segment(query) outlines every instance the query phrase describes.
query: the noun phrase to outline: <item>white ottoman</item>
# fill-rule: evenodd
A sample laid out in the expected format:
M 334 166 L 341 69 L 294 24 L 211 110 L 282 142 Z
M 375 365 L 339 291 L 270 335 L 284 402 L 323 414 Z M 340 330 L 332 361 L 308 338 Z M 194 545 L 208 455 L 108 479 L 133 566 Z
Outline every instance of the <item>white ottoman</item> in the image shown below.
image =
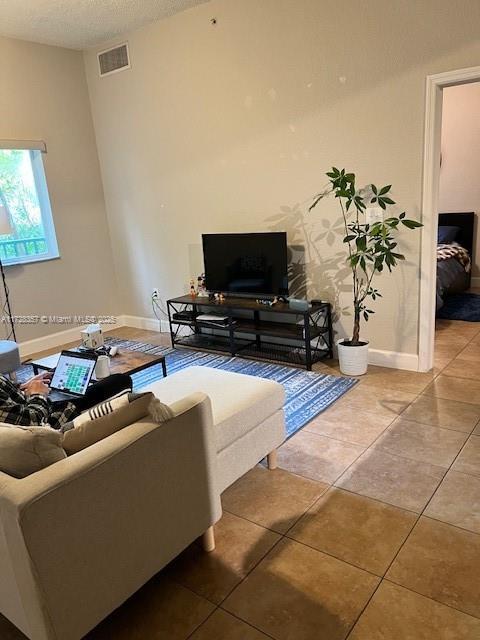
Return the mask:
M 204 392 L 211 400 L 217 450 L 217 488 L 220 493 L 257 464 L 263 457 L 268 456 L 269 468 L 276 468 L 276 450 L 285 439 L 285 425 L 283 408 L 285 397 L 283 386 L 273 381 L 260 378 L 207 367 L 190 367 L 153 383 L 141 390 L 153 392 L 163 403 L 171 404 L 195 392 Z

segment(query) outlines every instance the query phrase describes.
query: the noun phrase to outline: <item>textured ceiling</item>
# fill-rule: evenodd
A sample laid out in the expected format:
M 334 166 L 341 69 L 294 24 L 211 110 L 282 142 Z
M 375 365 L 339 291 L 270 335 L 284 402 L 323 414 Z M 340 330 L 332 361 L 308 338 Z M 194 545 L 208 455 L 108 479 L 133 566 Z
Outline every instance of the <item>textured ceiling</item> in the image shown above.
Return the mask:
M 82 49 L 97 45 L 156 20 L 167 17 L 208 0 L 0 0 L 0 35 L 48 44 L 78 49 Z

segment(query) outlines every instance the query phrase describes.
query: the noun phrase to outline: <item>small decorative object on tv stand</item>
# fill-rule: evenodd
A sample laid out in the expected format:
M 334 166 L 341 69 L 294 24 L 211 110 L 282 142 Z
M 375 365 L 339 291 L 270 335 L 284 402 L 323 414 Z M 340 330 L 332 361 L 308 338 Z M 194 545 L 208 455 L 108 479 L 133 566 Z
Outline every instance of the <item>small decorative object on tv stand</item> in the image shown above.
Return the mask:
M 272 306 L 264 306 L 253 299 L 238 297 L 226 297 L 222 300 L 192 298 L 189 294 L 167 301 L 172 346 L 219 352 L 249 358 L 275 360 L 306 367 L 310 371 L 313 364 L 326 357 L 333 358 L 333 340 L 331 310 L 331 305 L 326 302 L 314 302 L 307 310 L 292 310 L 287 303 L 279 302 Z M 214 324 L 210 321 L 203 321 L 197 316 L 216 313 L 222 316 L 222 323 Z
M 196 297 L 197 293 L 196 289 L 195 288 L 194 280 L 193 277 L 190 281 L 190 296 L 192 297 Z
M 203 273 L 198 276 L 197 281 L 197 296 L 200 297 L 208 297 L 209 295 L 205 285 L 205 274 Z

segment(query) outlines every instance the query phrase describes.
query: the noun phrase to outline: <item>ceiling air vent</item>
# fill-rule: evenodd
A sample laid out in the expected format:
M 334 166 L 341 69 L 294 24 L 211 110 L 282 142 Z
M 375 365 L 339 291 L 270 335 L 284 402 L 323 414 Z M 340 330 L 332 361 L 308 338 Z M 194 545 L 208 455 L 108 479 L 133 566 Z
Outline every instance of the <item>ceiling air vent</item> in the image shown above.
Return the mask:
M 124 44 L 116 46 L 107 50 L 98 53 L 99 71 L 100 76 L 104 76 L 131 68 L 130 67 L 130 61 L 129 57 L 128 44 L 124 42 Z

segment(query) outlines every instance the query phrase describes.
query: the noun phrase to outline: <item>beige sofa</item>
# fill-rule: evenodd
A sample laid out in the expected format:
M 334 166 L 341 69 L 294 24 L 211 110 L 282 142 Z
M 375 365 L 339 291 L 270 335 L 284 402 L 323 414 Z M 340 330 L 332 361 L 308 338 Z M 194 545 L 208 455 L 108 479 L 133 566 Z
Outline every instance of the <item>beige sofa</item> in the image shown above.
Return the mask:
M 151 577 L 221 517 L 221 508 L 215 473 L 216 461 L 210 400 L 203 394 L 197 393 L 172 405 L 176 417 L 161 426 L 147 418 L 127 427 L 85 450 L 22 479 L 15 479 L 0 472 L 0 611 L 32 640 L 78 640 L 130 596 Z
M 0 472 L 0 611 L 32 640 L 78 640 L 129 597 L 196 538 L 203 534 L 205 549 L 214 548 L 213 525 L 221 516 L 220 493 L 267 455 L 271 469 L 276 465 L 275 450 L 285 439 L 283 387 L 275 382 L 203 367 L 192 367 L 172 375 L 141 390 L 151 390 L 172 409 L 175 417 L 160 426 L 146 418 L 73 455 L 23 479 L 15 479 Z

